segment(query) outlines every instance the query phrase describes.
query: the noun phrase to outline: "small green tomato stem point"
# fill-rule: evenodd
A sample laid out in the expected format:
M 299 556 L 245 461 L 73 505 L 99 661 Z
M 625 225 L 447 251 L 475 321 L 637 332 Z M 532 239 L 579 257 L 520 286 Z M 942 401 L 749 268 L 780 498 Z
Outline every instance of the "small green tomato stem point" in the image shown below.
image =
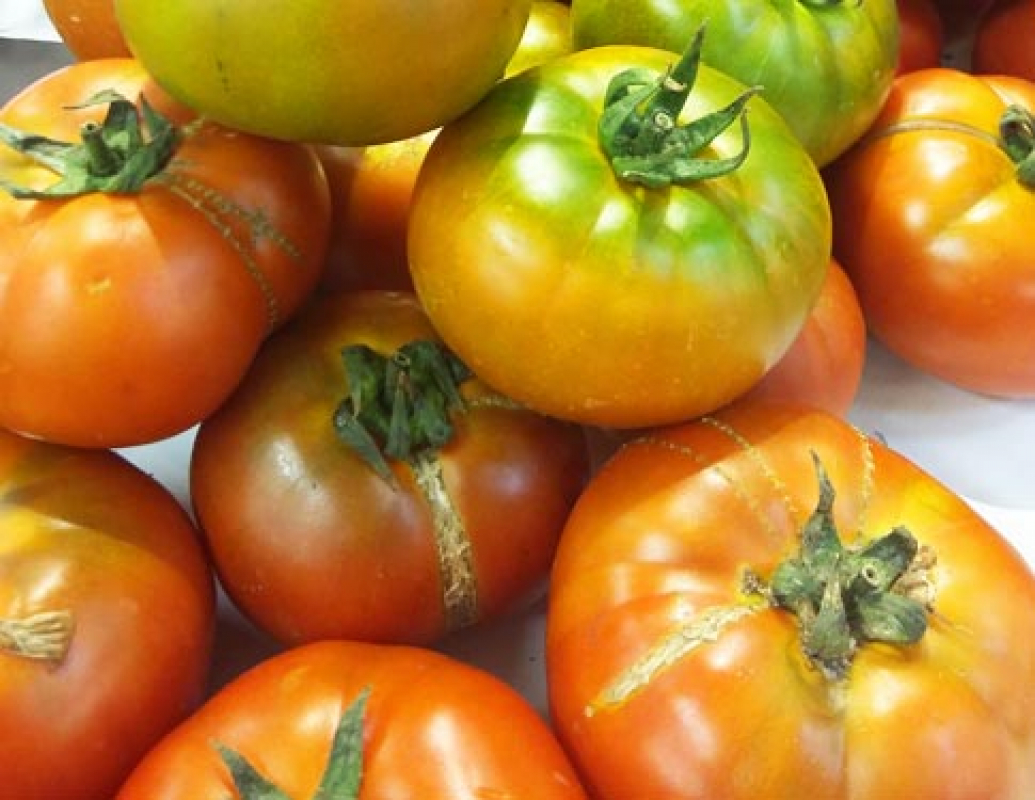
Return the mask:
M 1028 189 L 1035 189 L 1035 115 L 1024 107 L 1017 105 L 1011 105 L 1006 110 L 1000 120 L 999 129 L 1002 148 L 1017 166 L 1017 180 Z

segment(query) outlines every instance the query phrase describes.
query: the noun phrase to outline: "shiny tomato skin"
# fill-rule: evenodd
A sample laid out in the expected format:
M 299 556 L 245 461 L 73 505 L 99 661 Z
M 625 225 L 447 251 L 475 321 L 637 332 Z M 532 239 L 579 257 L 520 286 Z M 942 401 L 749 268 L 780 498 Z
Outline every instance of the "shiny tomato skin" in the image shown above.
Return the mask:
M 745 397 L 810 405 L 840 416 L 847 416 L 861 385 L 866 356 L 867 332 L 863 313 L 851 282 L 841 266 L 835 261 L 831 261 L 820 295 L 798 337 L 780 360 Z
M 228 796 L 229 776 L 213 744 L 218 741 L 246 758 L 290 798 L 314 798 L 341 713 L 365 690 L 369 691 L 363 728 L 363 777 L 356 800 L 534 798 L 538 800 L 586 800 L 570 764 L 545 722 L 514 689 L 488 673 L 437 652 L 411 647 L 328 641 L 293 648 L 264 661 L 223 688 L 145 757 L 115 800 L 223 800 Z
M 822 3 L 757 0 L 574 0 L 571 4 L 574 42 L 577 50 L 609 44 L 640 44 L 681 53 L 702 24 L 707 26 L 704 62 L 748 85 L 762 86 L 762 95 L 785 119 L 821 168 L 833 160 L 865 132 L 888 94 L 898 55 L 898 16 L 894 0 Z
M 1030 323 L 1035 313 L 1035 258 L 1020 220 L 1035 218 L 1035 192 L 1019 180 L 1017 166 L 998 145 L 999 122 L 1010 103 L 1035 110 L 1035 84 L 1010 77 L 974 76 L 955 69 L 934 68 L 900 76 L 872 134 L 826 172 L 834 223 L 834 253 L 853 281 L 871 332 L 898 356 L 919 369 L 967 390 L 1000 397 L 1035 397 L 1035 330 Z
M 1029 634 L 1035 621 L 1035 577 L 1022 557 L 964 501 L 913 464 L 833 415 L 799 407 L 742 402 L 718 414 L 632 441 L 598 471 L 577 504 L 562 537 L 553 571 L 547 621 L 547 682 L 554 725 L 594 799 L 615 800 L 637 797 L 688 800 L 958 798 L 1025 800 L 1035 789 L 1035 646 Z M 904 524 L 928 550 L 916 584 L 927 588 L 933 607 L 926 632 L 916 645 L 862 644 L 844 680 L 830 682 L 803 656 L 798 621 L 753 592 L 745 576 L 767 580 L 778 563 L 797 550 L 801 527 L 818 501 L 813 452 L 823 461 L 835 489 L 834 516 L 843 537 L 856 544 Z M 742 610 L 745 615 L 721 622 L 717 611 Z
M 0 524 L 4 532 L 0 548 L 0 619 L 4 626 L 42 612 L 70 612 L 72 637 L 64 659 L 40 662 L 10 651 L 10 642 L 0 646 L 0 764 L 4 795 L 21 800 L 109 800 L 139 758 L 199 704 L 206 688 L 213 643 L 215 609 L 213 577 L 196 531 L 182 507 L 161 485 L 112 452 L 67 448 L 0 433 Z
M 64 43 L 75 58 L 82 60 L 116 57 L 127 57 L 131 54 L 119 27 L 114 8 L 114 0 L 42 0 L 45 12 Z
M 340 352 L 347 345 L 364 343 L 385 355 L 416 339 L 435 339 L 435 333 L 411 292 L 357 291 L 324 296 L 264 346 L 245 380 L 226 404 L 199 427 L 191 460 L 190 489 L 193 506 L 227 593 L 247 616 L 280 641 L 296 644 L 328 637 L 399 643 L 431 643 L 455 629 L 513 611 L 541 594 L 558 534 L 589 470 L 585 437 L 579 428 L 516 407 L 474 380 L 460 385 L 469 407 L 455 418 L 455 438 L 438 452 L 447 503 L 431 502 L 417 484 L 417 472 L 404 460 L 391 461 L 398 485 L 390 485 L 335 436 L 333 411 L 349 392 Z M 436 513 L 451 507 L 463 530 L 451 551 Z
M 28 435 L 77 446 L 120 447 L 159 440 L 188 429 L 214 410 L 239 381 L 263 339 L 293 314 L 316 285 L 329 233 L 330 203 L 326 179 L 312 148 L 259 138 L 205 123 L 192 127 L 167 168 L 135 194 L 92 193 L 64 199 L 25 200 L 0 193 L 0 232 L 6 245 L 0 253 L 0 359 L 3 387 L 0 393 L 0 424 Z M 103 117 L 102 108 L 69 109 L 100 91 L 113 88 L 132 100 L 143 91 L 181 120 L 190 116 L 156 89 L 134 59 L 103 59 L 79 62 L 48 75 L 12 99 L 0 113 L 5 124 L 74 142 L 82 123 Z M 57 182 L 55 175 L 6 147 L 0 150 L 0 174 L 5 180 L 39 189 Z
M 172 96 L 210 119 L 240 130 L 280 139 L 351 146 L 391 142 L 436 128 L 473 105 L 500 76 L 516 48 L 529 15 L 531 0 L 428 0 L 421 2 L 346 0 L 322 0 L 258 5 L 237 0 L 216 5 L 206 0 L 169 0 L 157 6 L 149 0 L 115 0 L 116 15 L 132 52 Z
M 924 68 L 937 67 L 941 62 L 943 45 L 946 41 L 945 26 L 934 0 L 897 0 L 900 33 L 899 44 L 899 56 L 896 71 L 896 75 Z
M 548 415 L 604 427 L 638 427 L 676 421 L 716 408 L 752 386 L 793 342 L 819 292 L 829 258 L 829 207 L 812 160 L 776 113 L 756 97 L 747 104 L 752 146 L 745 162 L 733 175 L 657 190 L 624 183 L 616 176 L 596 136 L 605 89 L 613 75 L 632 67 L 660 75 L 674 63 L 674 54 L 637 46 L 610 46 L 577 52 L 501 81 L 475 109 L 440 132 L 422 165 L 412 203 L 408 239 L 411 273 L 418 296 L 443 339 L 487 384 Z M 702 64 L 686 110 L 692 118 L 718 109 L 743 92 L 744 86 Z M 712 156 L 733 156 L 743 144 L 735 124 L 712 143 Z
M 1030 0 L 1000 0 L 991 5 L 988 10 L 981 18 L 974 35 L 971 56 L 971 67 L 975 73 L 1008 75 L 1035 82 L 1035 3 Z

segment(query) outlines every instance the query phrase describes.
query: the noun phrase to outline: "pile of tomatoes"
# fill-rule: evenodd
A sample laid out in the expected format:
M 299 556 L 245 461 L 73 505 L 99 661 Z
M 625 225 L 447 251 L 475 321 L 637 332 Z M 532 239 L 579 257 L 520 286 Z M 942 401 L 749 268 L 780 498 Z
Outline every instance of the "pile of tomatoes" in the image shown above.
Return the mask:
M 1020 403 L 1035 396 L 1035 257 L 1022 228 L 1035 210 L 1034 0 L 832 0 L 769 4 L 747 0 L 448 0 L 255 4 L 201 0 L 46 0 L 46 9 L 76 61 L 27 86 L 0 109 L 0 770 L 5 795 L 21 800 L 490 798 L 637 800 L 1031 800 L 1035 789 L 1035 574 L 1023 558 L 957 494 L 847 419 L 862 375 L 868 334 L 915 368 L 962 389 Z M 450 634 L 498 624 L 544 601 L 546 714 L 506 680 L 441 649 Z M 219 593 L 275 647 L 241 674 L 213 686 Z M 126 458 L 124 450 L 191 433 L 186 502 Z M 946 48 L 966 41 L 967 67 L 941 66 Z

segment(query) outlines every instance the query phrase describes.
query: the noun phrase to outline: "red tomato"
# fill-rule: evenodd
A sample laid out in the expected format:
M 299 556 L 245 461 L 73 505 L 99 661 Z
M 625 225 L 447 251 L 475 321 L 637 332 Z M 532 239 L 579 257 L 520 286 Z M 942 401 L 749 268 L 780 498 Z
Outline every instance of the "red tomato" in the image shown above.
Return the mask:
M 112 452 L 65 448 L 0 432 L 0 620 L 0 794 L 16 800 L 109 800 L 139 758 L 201 701 L 208 674 L 215 618 L 213 578 L 196 532 L 180 505 L 158 483 Z
M 130 56 L 130 52 L 121 31 L 114 9 L 114 0 L 41 0 L 47 15 L 67 48 L 78 59 L 83 60 L 101 58 Z
M 972 71 L 983 74 L 994 74 L 1009 75 L 1035 82 L 1035 0 L 1001 0 L 993 4 L 982 18 L 975 35 L 971 55 Z
M 249 766 L 271 787 L 261 797 L 445 800 L 584 800 L 585 796 L 567 759 L 547 725 L 518 693 L 490 674 L 443 655 L 422 649 L 338 641 L 311 644 L 274 656 L 226 686 L 198 712 L 166 738 L 143 760 L 115 800 L 226 800 L 229 796 L 259 797 L 242 789 Z
M 717 415 L 648 435 L 624 446 L 594 477 L 577 504 L 562 537 L 552 575 L 547 622 L 547 682 L 554 725 L 591 795 L 598 800 L 693 800 L 957 798 L 1028 800 L 1035 792 L 1035 577 L 1023 558 L 963 500 L 898 454 L 825 411 L 743 402 Z
M 900 33 L 899 42 L 899 53 L 896 74 L 901 74 L 924 68 L 935 67 L 940 64 L 945 37 L 944 27 L 938 7 L 933 0 L 897 0 Z
M 1035 144 L 1031 111 L 1035 109 L 1035 84 L 1020 79 L 977 77 L 952 69 L 928 69 L 900 76 L 881 115 L 868 137 L 826 172 L 834 223 L 834 253 L 852 280 L 872 334 L 911 365 L 968 390 L 1004 397 L 1035 397 L 1035 254 L 1022 221 L 1035 218 L 1035 176 L 1030 165 Z
M 412 294 L 370 291 L 327 295 L 266 343 L 245 380 L 227 403 L 199 427 L 192 457 L 190 483 L 192 501 L 225 589 L 244 613 L 279 640 L 293 644 L 331 637 L 418 644 L 430 642 L 453 630 L 508 612 L 538 596 L 546 579 L 557 538 L 588 471 L 586 442 L 580 428 L 524 410 L 473 379 L 460 379 L 456 404 L 423 387 L 429 378 L 416 369 L 400 377 L 364 377 L 346 370 L 343 348 L 366 345 L 377 362 L 416 364 L 422 356 L 408 349 L 414 341 L 437 347 L 434 331 Z M 415 440 L 408 451 L 393 446 L 388 417 L 398 422 L 396 396 L 408 405 L 442 411 L 426 429 L 442 433 L 436 442 Z M 367 460 L 352 446 L 359 424 L 382 449 L 384 462 Z M 416 415 L 398 429 L 417 431 Z
M 90 190 L 68 197 L 19 199 L 0 192 L 0 386 L 0 425 L 30 435 L 72 445 L 108 447 L 132 445 L 164 438 L 189 428 L 216 408 L 239 381 L 264 337 L 293 313 L 317 282 L 327 241 L 330 215 L 328 190 L 320 164 L 310 148 L 257 138 L 197 121 L 177 134 L 166 129 L 151 142 L 178 141 L 167 164 L 136 189 Z M 78 107 L 99 92 L 112 89 L 131 99 L 153 90 L 139 64 L 129 58 L 80 62 L 50 74 L 15 97 L 0 112 L 3 124 L 65 141 L 77 139 L 82 125 L 99 123 L 106 111 L 100 106 Z M 7 183 L 43 191 L 59 181 L 54 171 L 9 147 L 0 149 L 0 179 Z M 137 162 L 112 147 L 99 147 L 104 165 Z M 149 155 L 160 163 L 168 151 L 153 145 Z

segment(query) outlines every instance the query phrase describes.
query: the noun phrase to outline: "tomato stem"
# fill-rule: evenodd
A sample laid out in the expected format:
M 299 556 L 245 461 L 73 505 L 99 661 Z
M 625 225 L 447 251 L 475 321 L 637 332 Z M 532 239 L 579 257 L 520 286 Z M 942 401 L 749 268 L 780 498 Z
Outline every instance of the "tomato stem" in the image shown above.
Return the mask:
M 1035 188 L 1035 115 L 1020 105 L 1010 105 L 1004 113 L 999 125 L 1002 148 L 1017 166 L 1017 177 L 1019 182 L 1027 188 L 1031 189 Z
M 780 564 L 773 573 L 768 590 L 772 603 L 796 615 L 800 624 L 803 650 L 811 662 L 830 679 L 844 679 L 859 647 L 869 641 L 906 645 L 919 641 L 927 629 L 927 607 L 907 594 L 906 582 L 899 580 L 908 575 L 917 558 L 920 547 L 912 534 L 902 526 L 857 548 L 846 548 L 841 541 L 833 517 L 834 489 L 819 459 L 814 455 L 820 490 L 817 506 L 802 530 L 800 551 Z
M 107 113 L 102 123 L 89 122 L 81 127 L 81 143 L 64 142 L 25 132 L 0 124 L 0 141 L 58 176 L 60 180 L 45 189 L 32 189 L 0 181 L 0 187 L 17 199 L 40 199 L 70 197 L 94 192 L 117 193 L 136 193 L 151 178 L 161 173 L 175 154 L 182 138 L 181 133 L 169 120 L 153 109 L 142 95 L 139 108 L 116 92 L 104 90 L 76 108 L 108 104 Z
M 750 149 L 750 134 L 746 114 L 747 101 L 760 90 L 756 87 L 748 88 L 727 106 L 688 123 L 679 124 L 678 119 L 690 95 L 699 70 L 704 38 L 704 26 L 698 30 L 681 58 L 663 76 L 646 69 L 631 69 L 620 72 L 611 79 L 605 94 L 604 108 L 598 126 L 598 139 L 620 179 L 654 188 L 723 176 L 735 171 L 745 160 Z M 698 155 L 738 119 L 740 123 L 742 146 L 739 152 L 729 158 L 705 158 Z

